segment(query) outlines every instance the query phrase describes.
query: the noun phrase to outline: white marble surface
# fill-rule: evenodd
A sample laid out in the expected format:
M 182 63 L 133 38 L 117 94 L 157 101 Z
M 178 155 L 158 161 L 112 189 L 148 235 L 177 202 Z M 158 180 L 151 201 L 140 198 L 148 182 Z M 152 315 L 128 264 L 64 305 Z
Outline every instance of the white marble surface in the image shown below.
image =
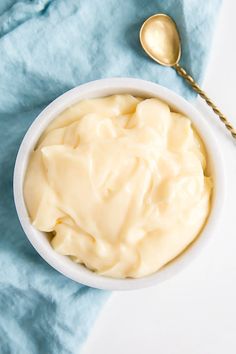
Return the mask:
M 175 278 L 153 288 L 129 292 L 114 292 L 102 311 L 83 349 L 83 354 L 218 354 L 236 354 L 236 202 L 236 145 L 215 117 L 199 99 L 196 103 L 197 108 L 203 112 L 210 123 L 223 153 L 226 173 L 228 190 L 223 218 L 215 237 L 192 263 Z M 235 67 L 236 59 L 236 1 L 230 0 L 224 0 L 217 29 L 210 62 L 207 71 L 204 88 L 236 126 L 236 71 Z

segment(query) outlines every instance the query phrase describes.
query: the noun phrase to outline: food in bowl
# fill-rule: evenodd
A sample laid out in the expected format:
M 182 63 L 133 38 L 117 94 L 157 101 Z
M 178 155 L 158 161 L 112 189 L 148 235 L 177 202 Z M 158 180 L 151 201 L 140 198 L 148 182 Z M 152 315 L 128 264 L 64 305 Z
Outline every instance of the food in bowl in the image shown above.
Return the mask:
M 166 103 L 156 98 L 145 99 L 125 94 L 94 99 L 82 100 L 60 114 L 45 130 L 31 155 L 24 182 L 24 198 L 33 225 L 39 230 L 49 233 L 52 247 L 60 254 L 70 256 L 73 260 L 102 275 L 117 278 L 137 278 L 154 273 L 180 254 L 200 233 L 209 214 L 212 189 L 212 180 L 207 167 L 207 156 L 202 142 L 192 125 L 189 118 L 172 111 Z

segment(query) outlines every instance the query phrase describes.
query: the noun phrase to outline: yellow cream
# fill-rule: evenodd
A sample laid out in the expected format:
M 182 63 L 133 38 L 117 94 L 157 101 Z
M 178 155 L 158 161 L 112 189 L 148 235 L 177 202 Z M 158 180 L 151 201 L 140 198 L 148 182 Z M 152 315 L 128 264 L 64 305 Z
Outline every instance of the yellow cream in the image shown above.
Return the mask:
M 24 193 L 26 203 L 33 225 L 39 230 L 52 233 L 51 245 L 59 254 L 71 256 L 73 260 L 103 275 L 120 278 L 131 277 L 141 277 L 156 271 L 179 254 L 194 240 L 201 230 L 209 213 L 211 189 L 211 178 L 206 176 L 206 156 L 202 143 L 192 127 L 189 119 L 177 113 L 171 112 L 167 104 L 157 99 L 142 99 L 127 95 L 116 95 L 109 97 L 82 101 L 66 110 L 55 120 L 49 126 L 40 139 L 31 157 L 25 178 Z

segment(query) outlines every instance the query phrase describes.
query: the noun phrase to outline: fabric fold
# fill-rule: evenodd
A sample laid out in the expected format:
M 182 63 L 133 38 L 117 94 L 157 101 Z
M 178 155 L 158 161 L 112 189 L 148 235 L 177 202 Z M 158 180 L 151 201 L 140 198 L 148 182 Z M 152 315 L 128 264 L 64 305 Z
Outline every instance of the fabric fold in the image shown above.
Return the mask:
M 12 7 L 0 15 L 0 37 L 1 37 L 15 29 L 18 25 L 19 26 L 26 21 L 34 17 L 43 13 L 47 8 L 53 0 L 41 0 L 29 1 L 20 1 L 12 5 Z

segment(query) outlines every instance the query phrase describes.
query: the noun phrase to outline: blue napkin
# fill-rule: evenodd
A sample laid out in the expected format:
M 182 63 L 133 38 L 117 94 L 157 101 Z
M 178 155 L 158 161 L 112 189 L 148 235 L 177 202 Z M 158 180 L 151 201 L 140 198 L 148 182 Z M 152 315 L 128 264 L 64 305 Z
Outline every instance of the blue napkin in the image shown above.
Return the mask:
M 192 97 L 191 91 L 171 68 L 163 68 L 150 60 L 141 49 L 138 37 L 140 25 L 148 16 L 160 12 L 168 13 L 174 18 L 179 28 L 182 39 L 183 49 L 182 64 L 200 83 L 205 68 L 216 16 L 219 10 L 220 0 L 185 0 L 181 1 L 173 0 L 128 0 L 120 2 L 116 0 L 27 0 L 1 0 L 0 5 L 0 237 L 0 354 L 7 354 L 60 354 L 77 353 L 108 293 L 83 286 L 66 278 L 51 268 L 46 262 L 41 259 L 29 243 L 20 227 L 15 211 L 12 193 L 12 176 L 16 154 L 23 135 L 42 108 L 59 95 L 71 88 L 84 82 L 105 77 L 120 76 L 131 76 L 151 80 L 169 87 L 188 98 Z

